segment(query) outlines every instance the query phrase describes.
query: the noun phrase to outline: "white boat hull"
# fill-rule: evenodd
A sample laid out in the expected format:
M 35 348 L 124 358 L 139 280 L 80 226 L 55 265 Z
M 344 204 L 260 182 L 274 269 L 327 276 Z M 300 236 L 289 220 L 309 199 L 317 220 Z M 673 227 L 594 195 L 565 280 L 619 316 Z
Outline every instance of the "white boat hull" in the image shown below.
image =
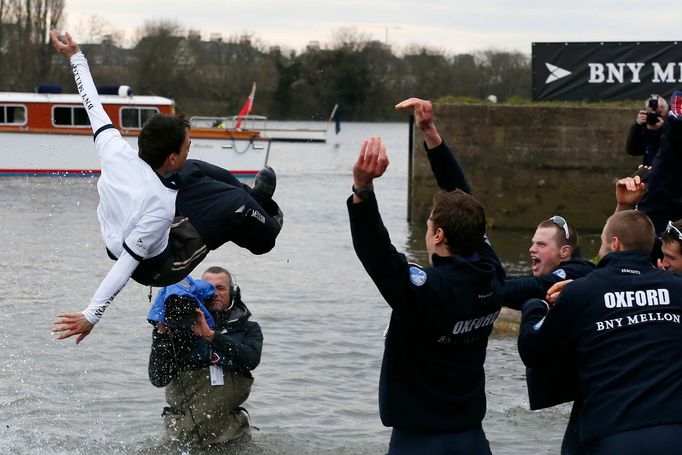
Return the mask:
M 274 142 L 297 142 L 326 143 L 326 138 L 327 130 L 323 129 L 309 129 L 305 128 L 295 129 L 273 129 L 271 128 L 261 134 Z
M 0 175 L 99 175 L 100 164 L 91 135 L 45 134 L 3 132 L 0 136 L 2 144 L 0 155 Z M 238 176 L 253 176 L 267 164 L 270 142 L 266 139 L 255 139 L 251 140 L 224 138 L 203 138 L 191 137 L 191 145 L 189 158 L 200 159 L 224 168 Z M 137 150 L 137 136 L 126 136 L 125 139 Z

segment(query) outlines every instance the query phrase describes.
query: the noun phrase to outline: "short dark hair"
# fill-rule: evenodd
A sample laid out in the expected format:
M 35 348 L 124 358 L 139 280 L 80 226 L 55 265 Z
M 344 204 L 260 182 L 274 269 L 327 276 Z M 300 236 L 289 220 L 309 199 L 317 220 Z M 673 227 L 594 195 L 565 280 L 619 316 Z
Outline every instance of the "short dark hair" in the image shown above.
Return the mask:
M 607 238 L 618 237 L 622 245 L 624 251 L 643 251 L 651 254 L 655 240 L 655 229 L 652 222 L 646 214 L 635 210 L 627 210 L 616 213 L 608 218 L 604 230 Z
M 667 227 L 666 230 L 661 233 L 660 236 L 662 242 L 667 244 L 671 244 L 676 243 L 680 245 L 682 252 L 682 240 L 674 233 L 669 233 Z M 672 226 L 681 232 L 682 232 L 682 218 L 674 222 L 671 222 Z
M 226 269 L 222 267 L 218 266 L 211 266 L 204 271 L 202 275 L 209 273 L 214 274 L 218 274 L 222 273 L 230 277 L 230 272 Z
M 555 236 L 554 237 L 557 245 L 568 245 L 574 248 L 578 247 L 578 233 L 573 224 L 567 223 L 569 237 L 570 238 L 566 239 L 565 231 L 555 223 L 549 219 L 541 222 L 536 228 L 554 228 L 555 232 Z
M 486 221 L 483 206 L 472 196 L 460 190 L 456 190 L 448 192 L 440 191 L 434 197 L 430 218 L 433 224 L 434 229 L 441 228 L 444 233 L 448 250 L 453 254 L 468 256 L 472 254 L 479 248 L 485 234 Z
M 150 165 L 153 169 L 157 169 L 162 166 L 164 162 L 171 153 L 178 154 L 186 136 L 187 132 L 190 128 L 190 123 L 183 114 L 171 116 L 160 114 L 155 114 L 148 119 L 141 130 L 138 137 L 138 157 Z

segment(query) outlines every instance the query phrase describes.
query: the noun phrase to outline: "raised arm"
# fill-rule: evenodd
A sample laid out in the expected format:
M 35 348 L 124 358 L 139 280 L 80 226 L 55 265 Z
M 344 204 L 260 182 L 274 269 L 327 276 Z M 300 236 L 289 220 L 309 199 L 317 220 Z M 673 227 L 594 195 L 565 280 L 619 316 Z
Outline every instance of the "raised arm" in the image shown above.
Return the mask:
M 626 177 L 617 181 L 616 186 L 616 200 L 617 204 L 614 213 L 620 212 L 621 211 L 634 209 L 637 204 L 645 193 L 646 189 L 646 184 L 641 179 L 639 175 L 635 175 L 634 177 Z
M 414 108 L 415 123 L 424 136 L 425 146 L 432 171 L 440 188 L 446 191 L 451 191 L 455 189 L 460 189 L 470 194 L 470 188 L 463 172 L 452 151 L 442 139 L 437 129 L 433 120 L 433 113 L 432 104 L 430 101 L 417 98 L 410 98 L 397 104 L 395 108 L 399 110 Z
M 89 118 L 93 132 L 96 136 L 102 130 L 113 127 L 111 120 L 104 110 L 102 105 L 88 66 L 87 60 L 77 44 L 69 33 L 65 33 L 66 43 L 62 42 L 57 35 L 57 31 L 53 30 L 50 33 L 51 40 L 56 50 L 62 55 L 70 59 L 70 61 L 76 85 Z
M 439 146 L 443 141 L 433 121 L 433 109 L 431 101 L 419 99 L 414 97 L 405 100 L 399 103 L 394 107 L 398 110 L 409 109 L 413 108 L 414 110 L 415 122 L 417 126 L 423 133 L 426 144 L 429 149 L 433 149 Z
M 365 269 L 376 285 L 388 304 L 395 309 L 403 308 L 409 300 L 409 265 L 404 255 L 400 254 L 391 243 L 390 238 L 381 218 L 373 190 L 361 196 L 356 193 L 347 200 L 353 246 L 357 255 Z M 369 138 L 363 142 L 359 156 L 353 168 L 354 189 L 373 188 L 373 181 L 383 175 L 389 163 L 385 147 L 379 138 Z

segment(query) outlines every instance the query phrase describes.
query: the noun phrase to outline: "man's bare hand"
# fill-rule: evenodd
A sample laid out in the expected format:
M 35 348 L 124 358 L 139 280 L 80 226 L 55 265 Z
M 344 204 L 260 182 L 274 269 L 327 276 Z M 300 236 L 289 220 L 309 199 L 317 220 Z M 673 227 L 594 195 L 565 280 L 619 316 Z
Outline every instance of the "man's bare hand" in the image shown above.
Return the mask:
M 631 209 L 637 204 L 644 194 L 646 190 L 646 184 L 643 182 L 638 174 L 633 177 L 626 177 L 619 180 L 616 184 L 616 191 L 617 211 Z
M 568 279 L 570 280 L 559 281 L 561 282 L 556 283 L 549 288 L 546 295 L 546 300 L 552 308 L 555 303 L 557 298 L 566 285 L 574 280 Z
M 211 342 L 215 333 L 209 326 L 206 320 L 204 313 L 198 307 L 194 310 L 197 314 L 197 319 L 195 323 L 191 327 L 192 332 L 196 335 L 205 339 L 210 342 Z
M 395 105 L 395 110 L 401 110 L 413 108 L 414 112 L 416 125 L 421 129 L 428 128 L 433 125 L 433 109 L 431 101 L 412 97 Z
M 646 111 L 644 110 L 640 110 L 637 115 L 635 120 L 638 125 L 642 125 L 646 123 Z
M 442 143 L 442 139 L 437 130 L 433 121 L 433 107 L 431 101 L 421 99 L 413 97 L 405 100 L 395 105 L 395 110 L 400 110 L 414 108 L 415 123 L 422 132 L 428 147 L 432 149 L 436 147 Z
M 353 167 L 354 186 L 358 189 L 363 188 L 369 188 L 373 186 L 373 180 L 383 175 L 389 164 L 386 148 L 379 137 L 372 137 L 363 141 L 359 156 Z
M 54 327 L 51 332 L 58 333 L 57 339 L 61 340 L 72 336 L 77 335 L 76 344 L 79 344 L 85 337 L 89 335 L 92 330 L 94 325 L 88 321 L 82 313 L 59 313 L 57 320 L 53 322 Z
M 61 54 L 68 58 L 80 51 L 78 44 L 74 41 L 71 35 L 67 32 L 65 35 L 66 43 L 62 42 L 59 38 L 57 34 L 56 30 L 50 30 L 50 37 L 54 47 Z

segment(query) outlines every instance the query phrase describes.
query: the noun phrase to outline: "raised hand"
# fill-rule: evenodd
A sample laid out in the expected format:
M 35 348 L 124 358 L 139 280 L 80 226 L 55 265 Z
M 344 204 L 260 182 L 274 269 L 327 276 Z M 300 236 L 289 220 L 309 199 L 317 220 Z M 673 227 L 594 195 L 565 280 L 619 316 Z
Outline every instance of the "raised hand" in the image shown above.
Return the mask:
M 409 98 L 395 105 L 395 110 L 400 110 L 414 108 L 415 123 L 422 132 L 427 145 L 430 149 L 434 148 L 441 144 L 442 140 L 433 121 L 433 107 L 431 101 L 421 99 L 412 97 L 414 98 Z
M 363 141 L 358 159 L 353 167 L 354 188 L 368 188 L 372 187 L 374 179 L 383 175 L 389 164 L 386 148 L 379 137 L 372 137 Z
M 646 190 L 646 184 L 643 182 L 638 174 L 633 177 L 628 177 L 620 179 L 616 184 L 616 195 L 617 207 L 616 211 L 631 209 L 637 204 L 644 194 Z
M 425 128 L 431 127 L 433 123 L 433 109 L 431 101 L 419 99 L 414 97 L 405 100 L 395 105 L 395 110 L 402 110 L 412 108 L 414 108 L 415 121 L 418 127 L 423 130 Z
M 78 44 L 74 41 L 71 35 L 67 32 L 65 35 L 66 43 L 62 42 L 58 36 L 56 30 L 50 30 L 50 37 L 54 47 L 61 54 L 68 58 L 80 51 Z

